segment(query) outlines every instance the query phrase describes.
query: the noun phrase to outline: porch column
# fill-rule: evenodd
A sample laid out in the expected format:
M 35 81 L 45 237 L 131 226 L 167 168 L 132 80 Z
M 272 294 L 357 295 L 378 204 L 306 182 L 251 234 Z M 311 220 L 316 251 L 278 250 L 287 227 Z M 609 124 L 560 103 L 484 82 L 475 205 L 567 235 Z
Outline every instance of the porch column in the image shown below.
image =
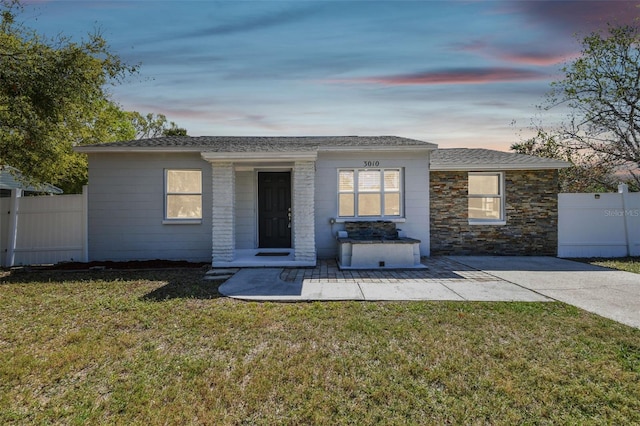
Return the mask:
M 293 173 L 293 239 L 295 260 L 299 261 L 316 262 L 315 234 L 315 161 L 295 161 Z
M 212 168 L 212 265 L 215 266 L 217 262 L 228 262 L 233 261 L 235 248 L 235 176 L 233 162 L 222 162 L 212 161 Z

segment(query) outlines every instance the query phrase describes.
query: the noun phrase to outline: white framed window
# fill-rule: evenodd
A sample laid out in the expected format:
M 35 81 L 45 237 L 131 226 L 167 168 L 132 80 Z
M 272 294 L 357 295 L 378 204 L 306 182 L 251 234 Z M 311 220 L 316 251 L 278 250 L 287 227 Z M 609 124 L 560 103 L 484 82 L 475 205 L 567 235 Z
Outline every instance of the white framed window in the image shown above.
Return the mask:
M 402 209 L 403 203 L 402 196 L 403 192 L 402 169 L 396 168 L 392 169 L 338 169 L 338 217 L 343 218 L 396 217 L 401 217 L 403 213 Z
M 503 224 L 505 221 L 505 208 L 504 173 L 500 172 L 469 172 L 468 177 L 468 218 L 470 223 L 485 224 Z
M 202 174 L 201 170 L 187 169 L 165 169 L 165 219 L 170 221 L 173 220 L 198 220 L 202 219 Z

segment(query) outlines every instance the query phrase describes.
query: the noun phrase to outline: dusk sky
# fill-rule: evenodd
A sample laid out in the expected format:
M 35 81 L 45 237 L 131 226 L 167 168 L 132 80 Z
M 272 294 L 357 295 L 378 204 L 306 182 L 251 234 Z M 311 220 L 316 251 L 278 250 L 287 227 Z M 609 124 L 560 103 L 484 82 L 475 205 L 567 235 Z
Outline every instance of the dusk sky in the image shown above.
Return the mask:
M 52 37 L 60 33 L 78 39 L 99 28 L 113 50 L 131 64 L 141 63 L 141 73 L 123 85 L 112 88 L 113 99 L 127 110 L 160 113 L 188 130 L 189 135 L 288 136 L 313 135 L 395 135 L 429 141 L 444 147 L 490 148 L 504 150 L 524 136 L 552 81 L 560 78 L 562 65 L 579 54 L 581 37 L 608 24 L 630 23 L 640 15 L 639 1 L 241 1 L 225 2 L 193 1 L 50 1 L 29 1 L 20 20 L 43 35 Z M 550 124 L 557 114 L 543 117 Z

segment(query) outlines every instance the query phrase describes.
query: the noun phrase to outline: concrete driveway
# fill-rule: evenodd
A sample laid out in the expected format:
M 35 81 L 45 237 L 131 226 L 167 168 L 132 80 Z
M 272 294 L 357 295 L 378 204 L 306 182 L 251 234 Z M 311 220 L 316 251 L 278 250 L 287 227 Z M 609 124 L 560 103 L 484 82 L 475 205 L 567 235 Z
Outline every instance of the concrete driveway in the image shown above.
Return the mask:
M 537 293 L 636 328 L 640 328 L 640 275 L 552 257 L 453 256 L 450 259 Z

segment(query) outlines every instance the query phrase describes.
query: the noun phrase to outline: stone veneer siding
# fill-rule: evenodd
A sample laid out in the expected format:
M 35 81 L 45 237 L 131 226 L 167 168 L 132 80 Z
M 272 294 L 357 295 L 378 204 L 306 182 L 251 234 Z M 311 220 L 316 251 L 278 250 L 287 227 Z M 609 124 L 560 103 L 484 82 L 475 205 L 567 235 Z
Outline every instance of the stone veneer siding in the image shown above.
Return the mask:
M 431 254 L 436 255 L 557 255 L 557 199 L 558 187 L 557 170 L 520 170 L 518 171 L 505 171 L 505 186 L 506 196 L 505 203 L 506 225 L 469 225 L 468 220 L 468 171 L 432 171 L 430 175 L 430 210 Z

